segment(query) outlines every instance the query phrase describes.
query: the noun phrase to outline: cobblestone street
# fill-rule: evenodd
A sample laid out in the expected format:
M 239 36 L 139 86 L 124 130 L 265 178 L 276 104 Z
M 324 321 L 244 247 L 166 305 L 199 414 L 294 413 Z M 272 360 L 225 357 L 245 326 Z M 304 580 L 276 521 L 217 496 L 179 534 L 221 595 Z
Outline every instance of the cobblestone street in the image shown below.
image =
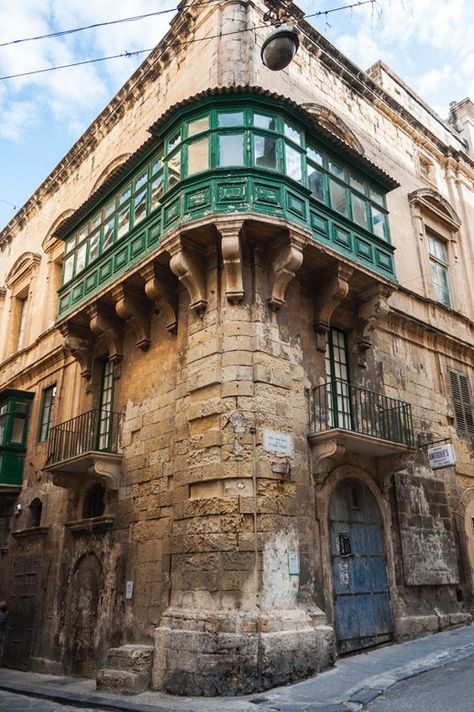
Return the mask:
M 7 692 L 0 691 L 0 712 L 77 712 L 78 707 L 65 706 L 47 700 L 41 699 L 30 698 L 22 695 L 18 695 Z M 94 712 L 90 709 L 86 709 L 82 708 L 82 712 Z

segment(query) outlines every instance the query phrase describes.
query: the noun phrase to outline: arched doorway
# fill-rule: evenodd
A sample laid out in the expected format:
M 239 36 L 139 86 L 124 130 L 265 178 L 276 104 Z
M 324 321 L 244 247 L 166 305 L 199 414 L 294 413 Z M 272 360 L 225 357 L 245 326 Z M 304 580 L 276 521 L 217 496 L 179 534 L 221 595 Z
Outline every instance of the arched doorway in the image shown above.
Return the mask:
M 388 590 L 388 584 L 383 525 L 380 511 L 374 496 L 366 485 L 355 479 L 343 479 L 336 487 L 331 496 L 329 510 L 329 531 L 334 599 L 335 627 L 339 653 L 344 653 L 386 642 L 392 638 L 392 620 Z
M 94 553 L 87 553 L 79 559 L 72 574 L 67 597 L 66 647 L 65 656 L 65 667 L 67 672 L 85 677 L 94 677 L 96 673 L 98 652 L 100 642 L 97 638 L 99 605 L 103 582 L 102 568 L 98 559 Z

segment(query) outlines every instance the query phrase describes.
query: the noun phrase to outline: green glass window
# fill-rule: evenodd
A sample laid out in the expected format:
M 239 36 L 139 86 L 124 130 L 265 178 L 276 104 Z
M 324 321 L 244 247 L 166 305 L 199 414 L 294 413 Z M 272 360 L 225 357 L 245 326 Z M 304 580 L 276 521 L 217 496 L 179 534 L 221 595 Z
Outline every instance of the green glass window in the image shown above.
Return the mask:
M 284 135 L 291 140 L 301 146 L 302 144 L 302 132 L 293 126 L 285 122 L 284 127 Z
M 229 127 L 240 126 L 244 124 L 244 116 L 243 112 L 221 112 L 223 113 L 218 113 L 217 120 L 219 127 Z
M 56 391 L 56 383 L 43 390 L 41 406 L 40 418 L 38 436 L 38 441 L 42 442 L 48 440 L 51 423 L 53 416 Z
M 276 120 L 274 117 L 258 113 L 254 113 L 253 118 L 253 125 L 258 128 L 263 129 L 274 131 L 276 130 Z
M 383 239 L 385 238 L 385 232 L 384 228 L 385 222 L 385 214 L 378 208 L 372 205 L 371 209 L 372 227 L 374 234 Z
M 365 193 L 365 186 L 364 182 L 360 180 L 356 177 L 352 175 L 350 177 L 350 186 L 362 193 Z
M 194 141 L 188 145 L 188 176 L 201 171 L 209 169 L 209 139 L 206 137 L 201 139 Z
M 190 122 L 188 125 L 188 137 L 192 137 L 209 129 L 209 115 L 204 117 L 200 118 Z
M 167 142 L 167 150 L 169 154 L 171 152 L 180 144 L 181 140 L 181 136 L 179 132 L 178 133 L 171 137 Z
M 172 157 L 168 159 L 168 188 L 170 188 L 174 185 L 180 180 L 181 176 L 181 156 L 180 152 L 176 152 Z
M 135 225 L 142 221 L 146 215 L 147 203 L 147 189 L 142 190 L 134 196 L 134 223 Z
M 106 450 L 109 445 L 111 435 L 113 396 L 113 363 L 108 359 L 104 361 L 102 375 L 102 381 L 100 397 L 100 412 L 99 417 L 98 450 Z
M 277 143 L 276 139 L 262 135 L 254 134 L 254 161 L 256 166 L 276 170 L 277 168 L 277 153 L 276 149 Z
M 366 201 L 361 198 L 353 193 L 351 194 L 352 212 L 353 221 L 365 228 L 368 228 L 368 222 L 366 206 Z
M 345 177 L 344 168 L 338 164 L 332 161 L 328 161 L 328 166 L 329 172 L 333 174 L 335 176 L 343 180 L 344 180 Z
M 307 150 L 307 156 L 310 161 L 320 166 L 324 165 L 323 164 L 323 156 L 321 152 L 312 147 L 308 147 Z
M 331 178 L 329 181 L 329 187 L 331 206 L 332 208 L 342 214 L 347 216 L 347 212 L 346 190 L 345 186 Z
M 298 151 L 286 143 L 285 144 L 285 164 L 286 174 L 291 178 L 299 182 L 302 182 L 302 154 Z
M 321 201 L 321 202 L 325 202 L 325 174 L 319 168 L 308 163 L 308 184 L 311 191 L 312 196 Z
M 449 266 L 448 259 L 447 247 L 445 242 L 432 234 L 428 234 L 429 257 L 432 274 L 432 282 L 435 299 L 446 306 L 451 307 L 450 285 L 449 281 L 448 270 Z
M 242 133 L 237 134 L 224 134 L 219 137 L 219 166 L 239 166 L 244 165 L 244 138 Z

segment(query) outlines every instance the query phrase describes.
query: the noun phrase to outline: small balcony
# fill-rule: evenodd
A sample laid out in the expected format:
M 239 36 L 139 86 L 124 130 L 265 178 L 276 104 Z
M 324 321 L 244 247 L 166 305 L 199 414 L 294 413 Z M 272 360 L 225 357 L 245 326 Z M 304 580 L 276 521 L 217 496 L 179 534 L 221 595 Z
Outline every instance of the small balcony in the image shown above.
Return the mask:
M 334 451 L 338 448 L 343 452 L 348 451 L 371 457 L 382 457 L 388 455 L 404 454 L 413 451 L 415 447 L 411 408 L 410 404 L 373 391 L 355 386 L 342 379 L 333 379 L 311 390 L 310 413 L 310 430 L 308 438 L 312 446 L 323 448 L 329 453 L 332 445 Z
M 53 481 L 56 485 L 66 487 L 74 487 L 77 479 L 88 476 L 103 480 L 109 489 L 118 489 L 122 455 L 118 453 L 118 437 L 121 414 L 105 410 L 95 409 L 52 427 L 50 431 L 48 454 L 45 469 L 53 474 Z

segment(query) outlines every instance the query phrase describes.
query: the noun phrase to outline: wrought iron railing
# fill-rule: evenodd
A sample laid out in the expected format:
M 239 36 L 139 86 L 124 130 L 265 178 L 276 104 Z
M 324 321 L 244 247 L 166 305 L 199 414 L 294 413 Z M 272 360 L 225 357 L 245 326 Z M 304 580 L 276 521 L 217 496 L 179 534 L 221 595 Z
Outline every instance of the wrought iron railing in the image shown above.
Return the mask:
M 339 379 L 333 379 L 311 390 L 311 415 L 310 432 L 316 433 L 336 428 L 344 429 L 413 447 L 414 443 L 414 435 L 411 408 L 410 404 L 375 392 L 370 390 L 351 385 L 346 381 Z
M 91 451 L 117 452 L 119 420 L 120 414 L 105 410 L 95 409 L 52 427 L 50 431 L 47 463 L 52 464 L 72 458 Z

